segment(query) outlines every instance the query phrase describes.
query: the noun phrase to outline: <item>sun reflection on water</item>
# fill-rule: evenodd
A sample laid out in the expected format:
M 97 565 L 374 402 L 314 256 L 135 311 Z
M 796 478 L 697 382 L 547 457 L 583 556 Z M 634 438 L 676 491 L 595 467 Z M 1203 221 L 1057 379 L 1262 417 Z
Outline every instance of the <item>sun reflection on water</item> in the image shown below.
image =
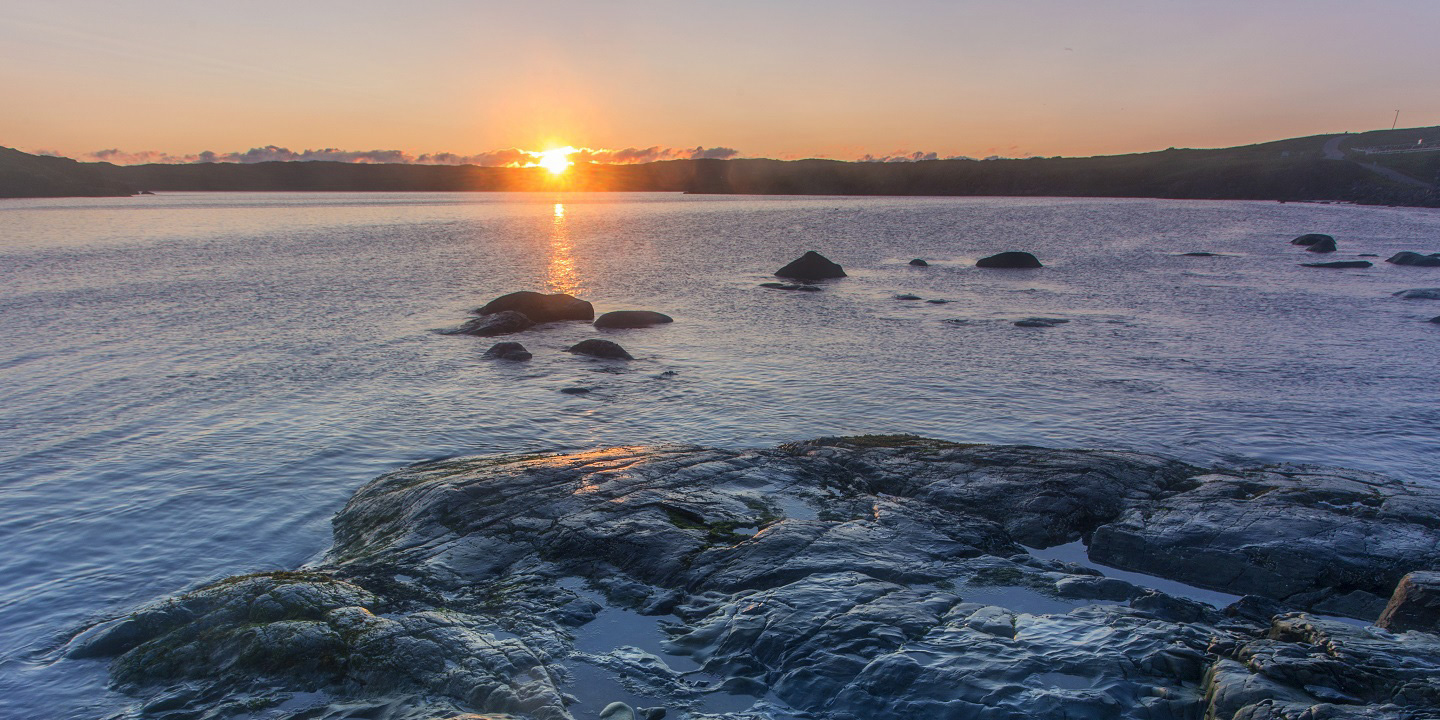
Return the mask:
M 550 254 L 547 270 L 547 290 L 552 293 L 564 293 L 577 296 L 583 292 L 568 231 L 565 206 L 560 202 L 556 202 L 553 207 L 553 213 L 550 237 Z

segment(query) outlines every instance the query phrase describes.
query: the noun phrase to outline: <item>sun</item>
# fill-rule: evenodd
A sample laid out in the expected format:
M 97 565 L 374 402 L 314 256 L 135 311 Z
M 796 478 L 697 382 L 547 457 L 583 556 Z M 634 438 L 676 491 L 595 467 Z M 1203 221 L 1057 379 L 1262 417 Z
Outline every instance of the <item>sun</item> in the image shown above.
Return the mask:
M 569 155 L 577 151 L 574 147 L 567 146 L 548 150 L 538 153 L 535 165 L 544 168 L 552 174 L 557 175 L 564 173 L 574 163 L 568 159 Z

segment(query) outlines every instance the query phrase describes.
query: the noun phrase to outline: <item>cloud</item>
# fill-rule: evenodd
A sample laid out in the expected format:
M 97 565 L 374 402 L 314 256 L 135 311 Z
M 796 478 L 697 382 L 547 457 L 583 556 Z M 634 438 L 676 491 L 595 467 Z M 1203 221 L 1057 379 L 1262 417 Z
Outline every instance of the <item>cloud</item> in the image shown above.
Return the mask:
M 415 155 L 399 150 L 352 151 L 334 148 L 296 150 L 271 145 L 238 152 L 224 152 L 205 151 L 197 154 L 178 155 L 152 150 L 130 152 L 112 148 L 82 154 L 80 159 L 125 165 L 146 164 L 240 163 L 245 164 L 278 161 L 324 161 L 367 164 L 392 163 L 438 165 L 476 165 L 490 167 L 513 167 L 533 165 L 542 152 L 515 148 L 502 149 L 468 155 L 449 152 L 426 153 Z M 723 147 L 676 148 L 653 146 L 646 148 L 604 149 L 578 148 L 570 156 L 571 161 L 607 164 L 630 164 L 681 159 L 728 159 L 740 155 L 736 149 Z
M 860 162 L 878 162 L 882 163 L 930 161 L 943 159 L 948 160 L 969 160 L 974 159 L 967 156 L 946 156 L 942 158 L 937 152 L 929 152 L 917 151 L 911 152 L 897 151 L 891 154 L 879 156 L 867 153 L 856 160 Z

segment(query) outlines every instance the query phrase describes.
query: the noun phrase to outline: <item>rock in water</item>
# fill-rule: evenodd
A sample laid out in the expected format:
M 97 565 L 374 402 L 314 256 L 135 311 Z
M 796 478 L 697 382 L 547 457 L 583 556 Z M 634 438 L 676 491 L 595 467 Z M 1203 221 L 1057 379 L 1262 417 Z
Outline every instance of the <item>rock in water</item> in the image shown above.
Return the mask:
M 928 267 L 929 263 L 921 258 L 916 258 L 911 260 L 908 264 L 911 266 L 920 267 Z
M 1012 324 L 1019 327 L 1033 327 L 1044 328 L 1053 327 L 1070 322 L 1068 319 L 1056 318 L 1032 317 L 1016 321 Z
M 1326 253 L 1335 252 L 1338 247 L 1334 239 L 1327 236 L 1323 239 L 1317 240 L 1306 247 L 1306 251 L 1314 253 Z
M 483 356 L 487 358 L 515 361 L 521 361 L 530 360 L 533 356 L 523 345 L 517 342 L 502 342 L 494 345 L 485 352 Z
M 806 281 L 837 278 L 842 278 L 847 276 L 842 267 L 815 251 L 807 251 L 804 255 L 783 267 L 774 274 L 780 277 L 786 277 Z
M 506 311 L 514 311 L 522 313 L 536 323 L 545 323 L 569 320 L 592 321 L 595 316 L 592 304 L 567 294 L 560 293 L 548 295 L 530 291 L 520 291 L 499 297 L 473 312 L 479 315 L 489 315 Z
M 634 358 L 619 345 L 611 341 L 599 339 L 587 339 L 567 349 L 568 353 L 586 355 L 600 358 L 630 360 Z
M 1336 261 L 1334 262 L 1312 263 L 1302 263 L 1302 267 L 1340 269 L 1360 269 L 1373 267 L 1373 263 L 1366 261 Z
M 1292 245 L 1308 246 L 1322 242 L 1328 242 L 1332 244 L 1335 242 L 1333 237 L 1327 234 L 1313 233 L 1309 233 L 1300 236 L 1290 241 Z
M 1440 572 L 1413 572 L 1403 578 L 1396 587 L 1391 599 L 1375 624 L 1395 632 L 1410 630 L 1420 630 L 1433 633 L 1440 633 Z
M 1402 251 L 1387 259 L 1385 262 L 1405 266 L 1436 267 L 1440 267 L 1440 253 L 1435 253 L 1428 255 L 1407 251 Z
M 439 331 L 443 334 L 462 334 L 489 337 L 520 332 L 531 327 L 535 324 L 530 318 L 521 313 L 513 311 L 505 311 L 488 315 L 469 320 L 457 327 Z
M 1416 288 L 1397 292 L 1392 295 L 1405 299 L 1440 299 L 1440 288 Z
M 593 323 L 596 328 L 624 329 L 629 328 L 641 328 L 673 322 L 673 318 L 661 313 L 649 311 L 629 310 L 631 311 L 613 311 L 602 314 Z
M 814 285 L 804 284 L 797 284 L 773 282 L 760 283 L 760 287 L 790 291 L 813 292 L 821 291 L 822 288 Z
M 1039 268 L 1043 266 L 1034 255 L 1028 252 L 1010 251 L 982 258 L 976 263 L 976 267 L 987 268 L 1022 269 Z
M 1440 316 L 1437 316 L 1430 319 L 1429 322 L 1433 323 L 1440 324 Z
M 1092 536 L 1091 555 L 1106 547 L 1151 572 L 1238 592 L 1255 587 L 1295 608 L 1324 608 L 1334 597 L 1389 592 L 1404 572 L 1440 563 L 1440 491 L 1363 473 L 1309 468 L 1222 472 L 1142 453 L 957 444 L 908 435 L 820 439 L 750 451 L 678 445 L 444 459 L 411 465 L 365 484 L 333 521 L 334 546 L 306 572 L 264 573 L 222 580 L 83 632 L 67 647 L 70 657 L 109 657 L 115 686 L 145 704 L 170 701 L 177 685 L 188 688 L 187 716 L 217 718 L 264 710 L 266 718 L 381 717 L 409 720 L 479 713 L 566 720 L 568 695 L 596 690 L 564 679 L 580 663 L 642 697 L 655 698 L 681 717 L 748 718 L 750 713 L 706 715 L 705 694 L 716 688 L 745 688 L 799 718 L 905 720 L 963 717 L 983 720 L 1104 718 L 1108 720 L 1422 718 L 1440 705 L 1440 636 L 1417 632 L 1394 635 L 1283 611 L 1275 601 L 1243 599 L 1232 613 L 1101 576 L 1095 570 L 1029 555 L 1022 546 L 1048 547 Z M 714 678 L 704 685 L 619 636 L 589 652 L 576 643 L 614 603 L 655 619 L 668 653 L 693 657 Z M 298 691 L 323 693 L 343 711 L 325 712 L 280 703 Z

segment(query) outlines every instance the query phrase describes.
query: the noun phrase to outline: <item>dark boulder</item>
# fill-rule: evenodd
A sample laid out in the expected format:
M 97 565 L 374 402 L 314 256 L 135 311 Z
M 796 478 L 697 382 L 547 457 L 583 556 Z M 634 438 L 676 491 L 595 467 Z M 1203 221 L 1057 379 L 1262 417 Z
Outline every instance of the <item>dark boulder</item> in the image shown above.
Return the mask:
M 533 356 L 523 345 L 517 342 L 502 342 L 494 345 L 485 352 L 483 357 L 487 358 L 516 361 L 530 360 Z
M 1440 632 L 1440 572 L 1412 572 L 1404 577 L 1397 585 L 1391 599 L 1375 624 L 1380 627 L 1396 632 L 1408 630 L 1421 630 L 1429 632 Z
M 817 292 L 822 289 L 818 286 L 806 284 L 799 284 L 771 282 L 761 283 L 760 287 L 771 289 L 806 292 Z
M 1336 261 L 1334 262 L 1310 263 L 1302 263 L 1302 267 L 1340 269 L 1360 269 L 1373 267 L 1373 263 L 1366 261 Z
M 922 298 L 918 296 L 911 294 L 898 294 L 893 297 L 897 300 L 912 301 L 921 300 Z
M 618 344 L 607 340 L 597 339 L 587 339 L 567 349 L 568 353 L 586 355 L 599 358 L 610 359 L 620 359 L 629 360 L 634 358 Z
M 509 310 L 487 315 L 469 320 L 457 327 L 439 331 L 443 334 L 461 334 L 485 337 L 490 337 L 518 332 L 528 329 L 535 324 L 528 316 L 519 312 Z
M 1440 288 L 1419 288 L 1400 291 L 1393 293 L 1393 296 L 1405 299 L 1422 299 L 1429 300 L 1440 299 Z
M 813 280 L 839 278 L 847 277 L 841 266 L 818 253 L 813 251 L 807 251 L 804 255 L 788 264 L 774 274 L 780 277 L 785 277 L 808 281 Z
M 613 311 L 602 314 L 593 323 L 595 327 L 614 329 L 637 328 L 649 327 L 653 325 L 673 322 L 673 318 L 661 313 L 649 311 L 630 310 L 628 311 Z
M 1210 252 L 1187 252 L 1185 253 L 1181 253 L 1181 256 L 1190 257 L 1217 257 L 1221 254 Z
M 976 267 L 985 268 L 1024 269 L 1039 268 L 1043 266 L 1033 254 L 1027 252 L 1012 251 L 1001 253 L 983 258 L 976 262 Z
M 1440 316 L 1437 316 L 1430 319 L 1429 322 L 1433 323 L 1440 324 Z
M 1334 239 L 1327 236 L 1325 239 L 1318 240 L 1310 244 L 1306 247 L 1306 251 L 1314 253 L 1326 253 L 1335 252 L 1338 248 L 1337 244 Z
M 592 321 L 595 316 L 592 304 L 567 294 L 560 293 L 548 295 L 530 291 L 520 291 L 499 297 L 473 312 L 478 315 L 490 315 L 507 311 L 513 311 L 522 313 L 535 323 L 544 323 L 569 320 Z
M 566 387 L 559 390 L 560 393 L 570 395 L 583 395 L 591 392 L 590 388 L 581 387 L 575 386 L 577 387 Z
M 1408 266 L 1431 267 L 1440 267 L 1440 253 L 1435 253 L 1428 255 L 1407 251 L 1402 251 L 1387 259 L 1386 262 L 1398 265 Z
M 1310 233 L 1299 236 L 1291 241 L 1292 245 L 1309 246 L 1321 242 L 1325 242 L 1334 243 L 1334 238 L 1328 234 Z
M 916 258 L 911 260 L 908 264 L 912 266 L 919 267 L 928 267 L 929 263 L 921 258 Z

